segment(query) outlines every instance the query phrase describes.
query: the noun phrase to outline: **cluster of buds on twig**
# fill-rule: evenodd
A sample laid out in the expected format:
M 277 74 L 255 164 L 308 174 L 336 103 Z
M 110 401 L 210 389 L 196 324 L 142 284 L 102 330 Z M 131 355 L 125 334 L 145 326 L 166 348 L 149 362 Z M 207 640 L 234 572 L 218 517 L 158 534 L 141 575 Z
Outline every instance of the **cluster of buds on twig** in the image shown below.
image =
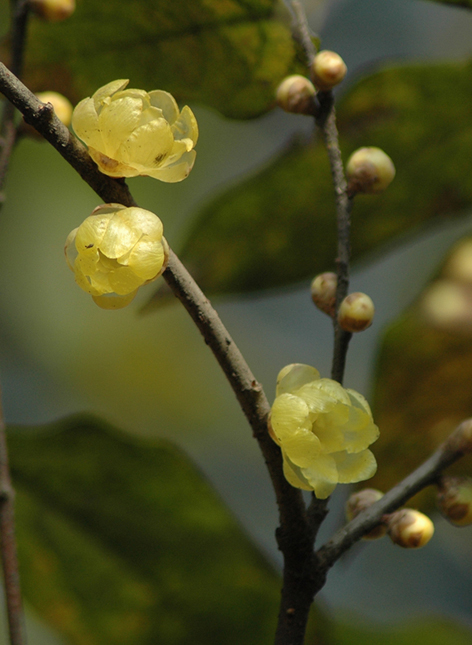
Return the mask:
M 374 303 L 368 295 L 360 292 L 354 292 L 345 297 L 341 303 L 337 315 L 337 320 L 339 325 L 343 330 L 353 333 L 363 331 L 372 325 L 375 310 Z M 311 296 L 314 303 L 319 309 L 334 319 L 336 315 L 336 301 L 337 279 L 336 274 L 330 272 L 326 272 L 315 277 L 311 284 Z
M 424 514 L 414 509 L 404 508 L 391 513 L 384 515 L 377 526 L 365 535 L 364 539 L 371 540 L 378 539 L 388 534 L 393 543 L 405 548 L 420 548 L 428 543 L 434 534 L 434 526 L 432 521 Z M 383 497 L 383 492 L 373 489 L 364 489 L 351 495 L 346 504 L 346 516 L 349 521 Z
M 303 75 L 293 75 L 284 79 L 277 89 L 276 96 L 277 104 L 284 110 L 290 113 L 309 115 L 313 116 L 317 114 L 318 107 L 315 99 L 317 91 L 327 92 L 343 81 L 347 71 L 347 67 L 341 57 L 335 52 L 325 50 L 319 52 L 314 58 L 310 71 L 311 80 Z

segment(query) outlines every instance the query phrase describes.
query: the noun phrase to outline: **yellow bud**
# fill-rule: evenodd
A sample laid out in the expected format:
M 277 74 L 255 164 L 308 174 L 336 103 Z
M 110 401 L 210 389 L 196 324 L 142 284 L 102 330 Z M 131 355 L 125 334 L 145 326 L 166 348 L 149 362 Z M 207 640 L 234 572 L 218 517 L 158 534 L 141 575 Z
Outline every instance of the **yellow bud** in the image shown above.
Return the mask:
M 438 491 L 437 500 L 438 506 L 441 512 L 448 521 L 457 526 L 467 526 L 472 524 L 472 479 L 467 477 L 445 477 L 442 478 L 440 487 Z
M 320 310 L 332 317 L 334 317 L 335 313 L 337 278 L 336 274 L 331 272 L 326 272 L 315 277 L 311 284 L 311 296 L 314 303 Z
M 338 313 L 338 323 L 343 330 L 353 333 L 363 331 L 371 326 L 375 311 L 374 305 L 370 297 L 364 293 L 356 292 L 347 296 L 341 303 Z
M 29 0 L 29 4 L 32 12 L 33 12 L 39 17 L 50 22 L 58 22 L 66 19 L 74 13 L 76 6 L 75 0 Z
M 365 147 L 359 149 L 352 154 L 349 159 L 346 166 L 346 172 L 348 180 L 348 190 L 351 194 L 360 193 L 379 193 L 384 191 L 392 181 L 395 175 L 395 168 L 393 163 L 389 156 L 379 148 L 373 147 Z
M 388 516 L 387 522 L 388 534 L 394 543 L 404 548 L 420 548 L 426 545 L 432 537 L 434 533 L 434 526 L 431 520 L 427 516 L 416 510 L 406 508 L 395 512 Z
M 36 96 L 41 102 L 46 104 L 49 103 L 53 106 L 55 114 L 62 122 L 66 127 L 70 126 L 73 109 L 72 105 L 68 99 L 61 94 L 56 92 L 48 91 L 46 92 L 38 93 Z
M 316 91 L 310 80 L 303 76 L 299 75 L 293 75 L 284 79 L 277 89 L 276 96 L 277 103 L 285 112 L 309 115 L 314 114 L 315 105 L 314 104 L 314 98 Z
M 163 234 L 163 228 L 160 220 L 154 213 L 135 207 L 127 208 L 119 204 L 106 204 L 96 208 L 90 216 L 77 228 L 70 233 L 66 241 L 65 248 L 66 259 L 70 268 L 74 272 L 77 284 L 85 291 L 91 295 L 95 303 L 104 309 L 119 309 L 130 303 L 135 296 L 139 287 L 152 281 L 162 274 L 167 265 L 169 249 Z
M 364 489 L 352 494 L 347 501 L 345 509 L 347 520 L 350 521 L 366 509 L 383 497 L 383 493 L 375 489 L 371 489 Z M 372 540 L 381 538 L 386 534 L 387 528 L 385 524 L 381 523 L 364 536 L 363 539 L 368 540 Z
M 337 53 L 327 50 L 323 50 L 316 55 L 313 62 L 312 71 L 312 78 L 315 86 L 322 91 L 328 91 L 341 82 L 344 78 L 347 72 L 347 68 L 342 58 Z

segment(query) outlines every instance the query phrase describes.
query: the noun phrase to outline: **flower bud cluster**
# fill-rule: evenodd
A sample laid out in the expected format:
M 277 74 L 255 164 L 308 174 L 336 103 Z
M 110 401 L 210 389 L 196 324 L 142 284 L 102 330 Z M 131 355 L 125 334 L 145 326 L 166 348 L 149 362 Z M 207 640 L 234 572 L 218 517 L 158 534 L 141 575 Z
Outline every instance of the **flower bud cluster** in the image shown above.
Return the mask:
M 332 493 L 338 483 L 353 483 L 373 477 L 377 467 L 375 459 L 368 446 L 378 439 L 379 433 L 378 427 L 374 424 L 370 407 L 363 396 L 351 389 L 345 389 L 334 380 L 322 378 L 315 368 L 301 364 L 291 364 L 280 371 L 277 381 L 276 398 L 271 409 L 269 431 L 272 438 L 282 449 L 284 474 L 289 483 L 294 487 L 313 491 L 318 499 L 325 499 Z
M 81 225 L 70 233 L 66 241 L 65 248 L 66 259 L 75 276 L 76 283 L 85 291 L 90 294 L 97 305 L 106 309 L 116 309 L 124 307 L 133 300 L 139 287 L 156 279 L 166 268 L 168 257 L 168 246 L 163 234 L 163 227 L 159 218 L 151 212 L 135 207 L 127 208 L 119 204 L 107 204 L 98 207 Z

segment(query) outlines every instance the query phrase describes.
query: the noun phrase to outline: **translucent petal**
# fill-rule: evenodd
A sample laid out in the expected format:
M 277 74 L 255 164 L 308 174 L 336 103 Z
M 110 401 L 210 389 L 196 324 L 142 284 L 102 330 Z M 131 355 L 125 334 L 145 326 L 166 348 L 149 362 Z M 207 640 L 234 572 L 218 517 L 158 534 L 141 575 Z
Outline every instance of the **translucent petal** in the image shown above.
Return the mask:
M 97 251 L 96 255 L 78 255 L 75 261 L 75 268 L 79 267 L 81 272 L 86 276 L 91 276 L 95 274 L 99 268 L 98 264 L 99 262 L 99 255 Z
M 373 424 L 369 415 L 363 411 L 350 407 L 350 417 L 348 423 L 343 426 L 345 441 L 344 449 L 351 454 L 365 449 L 379 438 L 379 430 L 377 426 Z
M 196 156 L 196 152 L 192 150 L 183 154 L 179 162 L 176 163 L 167 167 L 161 168 L 148 172 L 147 174 L 152 177 L 168 183 L 175 183 L 184 180 L 189 174 L 194 164 Z
M 318 370 L 308 365 L 302 364 L 291 364 L 282 369 L 279 373 L 277 380 L 277 396 L 287 392 L 293 392 L 301 387 L 305 384 L 320 378 L 320 374 Z
M 142 280 L 147 281 L 151 280 L 159 274 L 162 268 L 165 258 L 164 248 L 161 241 L 151 239 L 147 236 L 143 236 L 137 243 L 132 250 L 127 260 L 128 265 Z
M 128 84 L 130 80 L 124 79 L 119 79 L 114 81 L 113 81 L 100 88 L 93 94 L 92 98 L 95 103 L 97 107 L 100 107 L 104 99 L 112 96 L 118 92 L 124 89 Z
M 351 389 L 346 389 L 346 393 L 347 392 L 351 400 L 352 405 L 365 411 L 369 416 L 372 421 L 373 418 L 371 409 L 366 399 L 359 393 Z
M 351 401 L 345 389 L 337 382 L 331 379 L 326 378 L 322 378 L 315 383 L 314 387 L 318 388 L 326 394 L 332 398 L 347 405 L 351 405 Z
M 92 147 L 99 150 L 104 148 L 104 143 L 99 125 L 98 117 L 93 100 L 89 98 L 81 101 L 76 107 L 73 112 L 71 121 L 73 129 L 78 138 L 82 140 L 88 147 Z
M 319 382 L 316 380 L 306 384 L 293 392 L 308 404 L 311 412 L 318 414 L 322 413 L 325 414 L 337 406 L 337 401 L 315 385 Z
M 118 161 L 117 160 L 107 156 L 91 147 L 89 147 L 89 154 L 97 165 L 102 173 L 112 177 L 134 177 L 140 175 L 140 171 L 133 167 Z
M 167 92 L 160 90 L 150 91 L 149 94 L 151 105 L 162 110 L 163 116 L 171 126 L 179 117 L 179 108 L 173 96 Z
M 91 295 L 99 295 L 103 294 L 103 290 L 97 288 L 92 285 L 89 278 L 83 274 L 80 268 L 80 265 L 77 265 L 74 270 L 75 276 L 75 280 L 79 287 L 87 293 Z
M 185 106 L 175 123 L 169 121 L 172 125 L 172 130 L 175 140 L 186 140 L 187 150 L 191 150 L 197 143 L 199 134 L 197 121 L 191 109 L 187 106 Z
M 300 398 L 287 393 L 276 398 L 272 407 L 271 414 L 271 419 L 272 427 L 279 440 L 283 441 L 298 430 L 303 429 L 307 431 L 311 431 L 311 424 L 309 420 L 309 409 L 305 402 Z
M 102 239 L 99 246 L 100 250 L 106 257 L 114 259 L 122 256 L 131 250 L 141 236 L 141 232 L 138 227 L 129 225 L 129 220 L 126 211 L 119 211 L 112 216 L 105 234 Z
M 115 294 L 110 294 L 99 296 L 93 296 L 94 301 L 100 308 L 111 310 L 123 308 L 127 306 L 134 298 L 137 292 L 137 290 L 125 296 L 119 296 Z
M 159 168 L 164 168 L 172 165 L 179 161 L 187 151 L 187 147 L 185 143 L 181 141 L 174 141 L 172 148 L 168 156 L 162 163 Z
M 75 241 L 76 235 L 78 228 L 71 231 L 66 239 L 65 245 L 64 247 L 64 251 L 66 258 L 67 263 L 70 269 L 74 272 L 74 264 L 78 253 L 75 245 Z
M 147 235 L 153 239 L 160 241 L 163 233 L 163 226 L 161 221 L 153 212 L 137 207 L 130 207 L 121 211 L 121 215 L 122 221 L 130 227 L 136 230 L 141 234 Z
M 119 295 L 126 295 L 137 290 L 144 282 L 144 280 L 134 273 L 133 269 L 129 267 L 121 267 L 109 273 L 109 283 L 115 293 Z
M 91 215 L 80 225 L 77 231 L 75 242 L 79 255 L 95 255 L 98 248 L 107 230 L 113 215 L 109 213 L 103 214 Z
M 322 447 L 318 438 L 310 432 L 306 430 L 300 430 L 295 432 L 288 436 L 283 438 L 282 443 L 282 449 L 289 457 L 293 464 L 303 468 L 308 467 L 317 459 L 322 452 Z
M 300 469 L 291 465 L 289 460 L 287 460 L 284 454 L 283 469 L 284 475 L 286 479 L 293 487 L 309 491 L 311 491 L 314 489 L 310 485 L 301 475 Z
M 159 119 L 138 127 L 120 146 L 116 152 L 116 158 L 128 164 L 145 167 L 150 175 L 153 169 L 157 168 L 170 153 L 173 145 L 173 137 L 168 123 L 163 119 Z
M 339 476 L 339 483 L 354 483 L 371 478 L 375 473 L 377 469 L 377 464 L 373 453 L 369 450 L 365 450 L 354 454 L 349 454 L 344 451 L 330 455 L 335 459 L 337 465 Z
M 303 468 L 302 473 L 307 482 L 311 485 L 318 499 L 326 499 L 332 493 L 338 482 L 338 473 L 335 460 L 329 455 L 320 455 L 317 459 L 313 461 L 309 468 Z
M 128 162 L 128 159 L 122 159 L 117 152 L 121 145 L 133 132 L 138 127 L 143 107 L 141 99 L 130 97 L 132 96 L 124 96 L 121 98 L 115 99 L 101 111 L 98 122 L 104 144 L 104 148 L 100 148 L 100 151 L 106 155 L 119 161 Z

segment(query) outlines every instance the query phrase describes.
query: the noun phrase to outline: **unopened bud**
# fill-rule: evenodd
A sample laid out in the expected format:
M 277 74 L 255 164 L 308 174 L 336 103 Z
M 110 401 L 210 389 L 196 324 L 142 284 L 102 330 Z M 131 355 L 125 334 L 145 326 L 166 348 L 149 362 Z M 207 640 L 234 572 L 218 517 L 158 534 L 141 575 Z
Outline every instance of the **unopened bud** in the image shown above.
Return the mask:
M 347 68 L 342 58 L 337 53 L 327 50 L 323 50 L 316 55 L 313 62 L 312 71 L 312 77 L 315 86 L 322 91 L 328 91 L 341 82 L 344 78 L 347 72 Z
M 363 293 L 355 292 L 347 296 L 342 302 L 339 308 L 338 315 L 338 323 L 343 330 L 353 333 L 363 331 L 369 327 L 372 323 L 375 311 L 374 303 L 369 296 Z
M 309 115 L 313 115 L 315 111 L 314 97 L 316 93 L 315 88 L 309 79 L 300 75 L 293 75 L 284 79 L 277 89 L 276 96 L 277 103 L 285 112 Z
M 65 20 L 72 15 L 76 7 L 75 0 L 29 0 L 29 5 L 32 12 L 33 12 L 39 17 L 49 22 L 57 22 Z
M 441 512 L 448 521 L 457 526 L 467 526 L 472 524 L 472 479 L 465 477 L 445 477 L 442 478 L 437 497 L 438 506 Z
M 70 124 L 73 110 L 73 107 L 69 100 L 61 94 L 54 92 L 43 92 L 36 95 L 39 100 L 43 103 L 49 103 L 53 106 L 55 114 L 62 122 L 67 128 Z
M 348 191 L 350 194 L 361 193 L 379 193 L 384 191 L 392 181 L 395 175 L 395 168 L 393 163 L 389 156 L 379 148 L 373 147 L 365 147 L 359 149 L 352 154 L 349 159 L 346 166 L 346 171 L 348 182 Z
M 406 508 L 395 512 L 390 515 L 386 521 L 387 523 L 388 534 L 394 543 L 404 548 L 421 548 L 429 542 L 434 533 L 434 526 L 431 520 L 427 516 L 416 510 Z
M 311 284 L 311 296 L 314 303 L 320 310 L 332 317 L 334 317 L 335 313 L 337 278 L 336 274 L 331 272 L 326 272 L 315 277 Z
M 383 497 L 383 493 L 375 489 L 371 489 L 367 488 L 352 494 L 347 501 L 345 509 L 348 521 L 350 521 L 366 509 Z M 382 523 L 363 536 L 363 539 L 368 540 L 372 540 L 382 538 L 386 533 L 387 527 Z

